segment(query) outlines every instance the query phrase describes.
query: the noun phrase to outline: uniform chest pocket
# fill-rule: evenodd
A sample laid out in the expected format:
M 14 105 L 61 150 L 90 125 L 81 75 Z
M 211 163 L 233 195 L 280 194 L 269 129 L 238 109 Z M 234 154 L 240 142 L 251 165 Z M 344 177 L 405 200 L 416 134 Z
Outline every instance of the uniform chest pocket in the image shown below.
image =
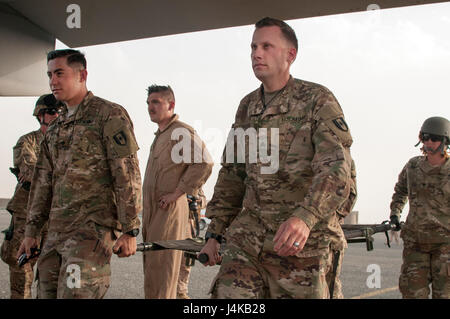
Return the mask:
M 151 169 L 156 169 L 156 179 L 155 183 L 158 190 L 165 194 L 173 192 L 178 184 L 181 177 L 186 167 L 183 163 L 183 151 L 177 152 L 173 148 L 176 141 L 168 141 L 168 143 L 159 146 L 161 147 L 154 150 L 159 151 L 155 154 L 154 161 L 155 167 Z
M 444 196 L 448 199 L 449 202 L 450 200 L 450 180 L 447 178 L 444 182 L 443 188 L 442 188 Z
M 273 144 L 282 151 L 287 151 L 289 148 L 298 130 L 302 125 L 300 118 L 296 118 L 297 123 L 293 122 L 292 117 L 268 116 L 263 119 L 255 118 L 253 120 L 253 127 L 251 127 L 257 135 L 258 146 L 262 146 L 266 145 L 270 148 L 273 148 Z
M 290 146 L 298 130 L 295 126 L 288 122 L 285 122 L 280 124 L 279 129 L 279 138 L 280 148 L 284 148 L 288 149 Z
M 441 199 L 448 198 L 450 185 L 449 187 L 449 182 L 438 176 L 431 176 L 433 177 L 428 176 L 426 182 L 422 183 L 419 182 L 419 188 L 418 186 L 419 191 L 423 193 L 424 196 L 429 197 L 430 195 L 433 197 L 439 198 Z
M 101 137 L 99 131 L 95 126 L 81 125 L 75 125 L 73 130 L 72 143 L 71 147 L 73 151 L 73 155 L 76 160 L 77 157 L 86 159 L 86 155 L 102 154 L 104 153 L 101 141 Z
M 284 162 L 290 158 L 293 153 L 298 161 L 298 154 L 301 147 L 301 141 L 310 142 L 310 130 L 307 122 L 304 117 L 300 117 L 286 116 L 282 120 L 279 126 L 280 160 Z
M 430 187 L 430 194 L 429 194 L 431 205 L 435 207 L 441 211 L 448 216 L 450 216 L 450 210 L 447 208 L 450 207 L 450 181 L 446 178 L 441 176 L 440 180 Z
M 158 143 L 152 148 L 151 152 L 151 156 L 155 159 L 161 162 L 165 163 L 169 161 L 172 162 L 172 151 L 173 147 L 176 143 L 176 141 L 169 140 L 167 141 L 157 141 L 160 143 Z M 183 157 L 183 153 L 181 149 L 178 153 L 174 151 L 174 157 Z

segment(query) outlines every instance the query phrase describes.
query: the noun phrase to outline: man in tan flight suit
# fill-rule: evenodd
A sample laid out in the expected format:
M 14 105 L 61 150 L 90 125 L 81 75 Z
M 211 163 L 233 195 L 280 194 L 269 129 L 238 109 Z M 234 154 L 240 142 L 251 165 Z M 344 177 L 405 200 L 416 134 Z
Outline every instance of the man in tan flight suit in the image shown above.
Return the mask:
M 17 263 L 16 255 L 24 236 L 27 213 L 27 206 L 31 182 L 36 161 L 39 154 L 41 142 L 50 122 L 54 120 L 58 115 L 60 104 L 51 93 L 42 96 L 37 100 L 33 114 L 37 119 L 40 124 L 40 129 L 29 133 L 19 138 L 18 142 L 13 149 L 13 161 L 17 176 L 18 182 L 13 196 L 7 205 L 6 210 L 12 214 L 12 218 L 9 235 L 13 237 L 8 238 L 8 232 L 2 245 L 1 250 L 1 256 L 3 261 L 9 265 L 10 279 L 11 299 L 26 299 L 31 298 L 31 288 L 33 277 L 33 267 L 36 262 L 35 258 L 20 268 Z M 45 239 L 46 230 L 44 228 L 39 241 L 42 243 Z
M 158 124 L 158 131 L 151 147 L 144 180 L 143 191 L 143 238 L 146 243 L 161 240 L 168 240 L 185 239 L 188 225 L 189 211 L 187 195 L 196 195 L 211 173 L 213 165 L 209 154 L 204 144 L 193 129 L 188 125 L 178 120 L 178 115 L 174 114 L 175 100 L 173 92 L 170 86 L 161 86 L 153 85 L 148 88 L 147 104 L 151 121 Z M 177 295 L 177 288 L 182 252 L 177 250 L 165 250 L 161 251 L 149 251 L 144 253 L 143 261 L 144 267 L 144 282 L 145 298 L 175 299 Z

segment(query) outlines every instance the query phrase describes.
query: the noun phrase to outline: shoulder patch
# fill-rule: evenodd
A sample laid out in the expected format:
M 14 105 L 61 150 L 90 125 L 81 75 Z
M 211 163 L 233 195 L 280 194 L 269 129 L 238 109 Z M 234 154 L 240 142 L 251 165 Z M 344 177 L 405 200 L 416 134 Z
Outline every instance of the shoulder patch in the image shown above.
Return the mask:
M 348 132 L 349 130 L 348 126 L 343 117 L 338 117 L 340 118 L 333 119 L 332 122 L 334 123 L 336 127 L 345 132 Z
M 128 156 L 136 153 L 139 148 L 135 139 L 132 129 L 125 120 L 118 118 L 114 118 L 107 122 L 104 128 L 104 136 L 108 139 L 109 143 L 108 148 L 109 148 L 108 153 L 113 157 L 119 158 Z
M 317 114 L 319 118 L 319 122 L 323 122 L 338 138 L 344 146 L 351 146 L 353 140 L 351 136 L 349 127 L 345 120 L 344 116 L 340 107 L 337 103 L 328 103 L 319 110 Z
M 115 143 L 121 146 L 126 146 L 127 144 L 128 143 L 126 134 L 121 130 L 120 132 L 116 133 L 113 137 Z

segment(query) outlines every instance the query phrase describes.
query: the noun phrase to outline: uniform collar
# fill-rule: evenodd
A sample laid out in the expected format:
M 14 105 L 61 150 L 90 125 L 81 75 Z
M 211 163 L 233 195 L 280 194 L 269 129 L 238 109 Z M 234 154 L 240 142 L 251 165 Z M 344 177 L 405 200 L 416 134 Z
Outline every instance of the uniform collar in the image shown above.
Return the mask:
M 448 158 L 447 158 L 445 163 L 441 166 L 441 173 L 449 172 L 450 170 L 450 159 Z
M 426 173 L 435 172 L 436 174 L 439 170 L 439 173 L 443 173 L 448 171 L 450 167 L 450 160 L 447 158 L 445 163 L 442 165 L 438 167 L 437 166 L 433 166 L 427 161 L 425 156 L 423 156 L 421 161 L 420 164 L 421 169 Z
M 161 134 L 167 130 L 173 123 L 179 119 L 179 115 L 178 114 L 174 114 L 171 119 L 169 123 L 162 131 L 158 129 L 154 134 L 157 136 Z
M 249 115 L 254 116 L 262 115 L 262 119 L 263 118 L 270 115 L 274 115 L 286 113 L 290 110 L 289 99 L 295 81 L 291 75 L 285 87 L 280 90 L 284 90 L 267 106 L 266 110 L 264 110 L 264 106 L 262 102 L 263 86 L 262 83 L 260 87 L 257 92 L 257 98 L 249 104 Z
M 76 111 L 75 112 L 75 118 L 72 120 L 77 120 L 82 118 L 87 107 L 89 102 L 91 101 L 94 96 L 94 94 L 90 91 L 88 91 L 88 92 L 81 102 L 78 106 Z M 68 111 L 67 104 L 66 106 L 64 103 L 62 112 L 58 119 L 62 119 L 60 120 L 63 121 L 67 120 L 68 116 Z
M 92 92 L 90 91 L 89 90 L 87 94 L 82 101 L 78 106 L 78 108 L 75 113 L 75 120 L 77 120 L 83 118 L 84 113 L 87 108 L 89 103 L 92 99 L 94 96 Z

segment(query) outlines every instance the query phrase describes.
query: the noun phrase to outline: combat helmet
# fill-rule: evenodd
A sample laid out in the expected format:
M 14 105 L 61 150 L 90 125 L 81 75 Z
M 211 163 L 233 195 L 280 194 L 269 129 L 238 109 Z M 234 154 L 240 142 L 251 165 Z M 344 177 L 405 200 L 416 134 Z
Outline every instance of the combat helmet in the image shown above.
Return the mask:
M 450 139 L 450 123 L 446 118 L 440 117 L 431 117 L 424 121 L 420 131 L 420 135 L 424 134 L 428 134 L 440 136 L 445 137 L 445 141 L 448 146 Z
M 60 106 L 61 106 L 59 101 L 57 101 L 53 94 L 46 94 L 41 96 L 40 96 L 36 103 L 33 113 L 34 114 L 32 115 L 37 117 L 42 110 L 49 109 L 53 109 L 59 112 Z
M 446 118 L 440 117 L 432 117 L 425 120 L 421 128 L 419 135 L 419 142 L 415 145 L 418 146 L 426 137 L 427 134 L 431 140 L 435 141 L 434 139 L 441 141 L 440 146 L 435 150 L 427 150 L 425 146 L 421 149 L 424 152 L 431 152 L 432 153 L 439 152 L 443 155 L 448 157 L 447 150 L 449 149 L 450 139 L 450 122 Z

